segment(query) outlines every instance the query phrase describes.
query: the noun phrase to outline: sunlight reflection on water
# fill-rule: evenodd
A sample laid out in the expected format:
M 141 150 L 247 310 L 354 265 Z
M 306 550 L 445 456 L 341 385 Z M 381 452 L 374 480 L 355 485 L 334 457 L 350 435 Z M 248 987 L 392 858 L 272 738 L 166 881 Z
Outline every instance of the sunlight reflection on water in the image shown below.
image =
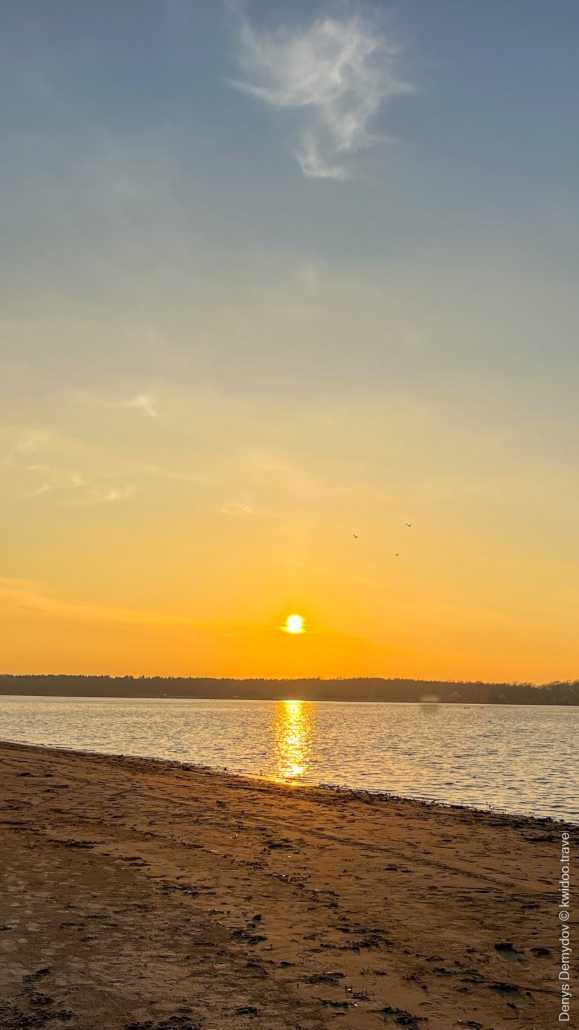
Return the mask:
M 297 700 L 274 701 L 273 710 L 273 759 L 275 767 L 274 776 L 282 780 L 298 780 L 307 777 L 311 761 L 312 741 L 312 702 Z
M 483 808 L 489 804 L 509 811 L 579 820 L 579 755 L 574 744 L 579 734 L 579 708 L 505 706 L 281 701 L 54 698 L 0 697 L 0 738 L 115 754 L 121 753 L 191 762 L 289 782 L 336 784 Z

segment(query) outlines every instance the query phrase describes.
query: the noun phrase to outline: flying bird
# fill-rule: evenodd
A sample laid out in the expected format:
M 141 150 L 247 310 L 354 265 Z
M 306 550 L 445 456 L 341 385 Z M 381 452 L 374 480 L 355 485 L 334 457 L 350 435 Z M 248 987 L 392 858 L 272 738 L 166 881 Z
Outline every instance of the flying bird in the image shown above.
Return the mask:
M 413 524 L 410 524 L 406 523 L 406 525 L 409 529 Z
M 353 534 L 353 537 L 356 539 L 358 539 L 358 535 L 357 534 Z
M 398 552 L 394 554 L 396 555 L 394 556 L 399 556 L 399 552 Z

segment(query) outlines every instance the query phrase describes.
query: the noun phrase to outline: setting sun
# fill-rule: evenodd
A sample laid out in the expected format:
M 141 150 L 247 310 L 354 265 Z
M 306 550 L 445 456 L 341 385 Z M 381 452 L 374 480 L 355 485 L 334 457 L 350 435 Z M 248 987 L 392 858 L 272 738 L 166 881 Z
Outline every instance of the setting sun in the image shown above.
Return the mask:
M 287 617 L 285 625 L 282 628 L 284 632 L 295 634 L 300 634 L 304 632 L 304 621 L 302 617 L 296 614 L 292 614 Z

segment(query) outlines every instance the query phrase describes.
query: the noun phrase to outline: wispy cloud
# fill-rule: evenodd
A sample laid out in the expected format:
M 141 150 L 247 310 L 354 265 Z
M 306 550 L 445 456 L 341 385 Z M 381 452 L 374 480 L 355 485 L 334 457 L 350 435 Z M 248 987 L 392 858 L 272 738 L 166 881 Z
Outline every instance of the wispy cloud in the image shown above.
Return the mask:
M 156 409 L 156 402 L 153 397 L 146 394 L 142 394 L 132 399 L 117 402 L 100 400 L 99 403 L 103 406 L 111 408 L 140 409 L 151 417 L 158 417 L 158 413 Z
M 398 94 L 410 91 L 412 87 L 395 76 L 394 66 L 397 50 L 384 36 L 375 32 L 358 17 L 347 19 L 326 18 L 317 20 L 306 30 L 257 31 L 247 20 L 242 22 L 240 63 L 248 80 L 232 83 L 238 88 L 278 109 L 293 109 L 302 111 L 303 122 L 296 145 L 296 156 L 306 177 L 341 179 L 349 177 L 342 159 L 379 140 L 368 129 L 370 121 L 383 103 Z
M 277 627 L 270 624 L 257 623 L 244 619 L 216 620 L 200 619 L 180 614 L 138 609 L 130 609 L 86 603 L 61 598 L 45 583 L 23 579 L 0 577 L 0 613 L 13 614 L 20 612 L 66 620 L 99 623 L 113 623 L 122 625 L 149 626 L 153 628 L 183 627 L 189 630 L 207 632 L 223 637 L 242 637 L 248 635 L 277 633 Z
M 0 578 L 0 610 L 21 609 L 61 618 L 128 624 L 149 624 L 163 626 L 183 625 L 201 629 L 214 629 L 217 624 L 192 619 L 185 616 L 140 610 L 124 609 L 66 601 L 54 596 L 43 584 L 27 580 L 7 578 Z
M 251 515 L 256 513 L 254 509 L 247 501 L 235 501 L 223 505 L 221 509 L 223 513 L 235 515 Z
M 126 478 L 126 469 L 110 470 L 102 467 L 102 462 L 90 451 L 79 454 L 78 442 L 57 435 L 49 431 L 40 430 L 27 433 L 25 438 L 14 444 L 0 460 L 0 469 L 4 468 L 12 474 L 12 495 L 23 498 L 34 498 L 47 494 L 57 495 L 66 506 L 79 506 L 108 503 L 126 500 L 136 492 L 136 486 Z M 90 471 L 82 472 L 71 466 L 71 461 L 76 462 L 78 457 Z

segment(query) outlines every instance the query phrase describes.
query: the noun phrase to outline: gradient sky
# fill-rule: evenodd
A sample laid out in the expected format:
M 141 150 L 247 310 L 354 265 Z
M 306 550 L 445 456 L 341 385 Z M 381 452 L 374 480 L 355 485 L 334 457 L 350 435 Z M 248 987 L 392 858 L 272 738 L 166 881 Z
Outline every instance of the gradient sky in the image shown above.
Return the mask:
M 28 0 L 0 5 L 2 179 L 1 184 L 0 671 L 235 676 L 369 675 L 541 681 L 579 677 L 578 187 L 579 9 L 575 0 L 436 0 L 357 4 L 274 0 L 230 4 L 213 0 Z M 292 611 L 305 617 L 306 633 L 292 636 L 279 630 Z

